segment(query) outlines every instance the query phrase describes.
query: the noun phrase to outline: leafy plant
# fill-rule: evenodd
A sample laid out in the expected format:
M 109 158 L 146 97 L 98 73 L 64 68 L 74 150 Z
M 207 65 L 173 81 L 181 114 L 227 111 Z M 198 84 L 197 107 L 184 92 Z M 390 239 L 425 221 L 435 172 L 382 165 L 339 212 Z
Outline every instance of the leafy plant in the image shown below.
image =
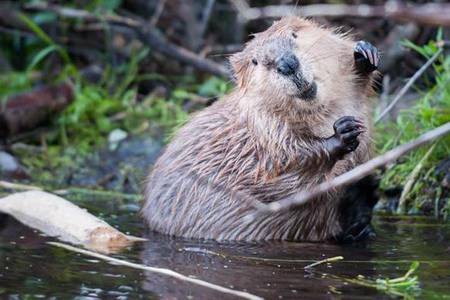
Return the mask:
M 387 150 L 416 138 L 423 133 L 450 121 L 450 57 L 442 55 L 434 66 L 436 77 L 429 90 L 422 92 L 420 98 L 414 106 L 408 109 L 401 111 L 396 120 L 392 122 L 381 123 L 377 125 L 376 131 L 377 149 L 379 153 L 383 153 Z M 436 166 L 439 162 L 447 157 L 450 152 L 450 137 L 446 137 L 437 142 L 436 146 L 425 161 L 420 161 L 429 150 L 425 147 L 413 152 L 404 158 L 394 166 L 387 170 L 382 179 L 381 184 L 382 189 L 386 190 L 391 187 L 400 186 L 404 185 L 413 171 L 419 161 L 423 164 L 419 174 L 418 179 L 407 196 L 413 203 L 408 207 L 411 213 L 418 212 L 426 201 L 430 201 L 433 195 L 424 191 L 431 186 L 436 186 L 436 177 L 433 172 Z M 426 57 L 431 57 L 438 49 L 436 42 L 431 42 L 427 45 L 419 47 L 408 42 L 404 43 L 411 47 Z

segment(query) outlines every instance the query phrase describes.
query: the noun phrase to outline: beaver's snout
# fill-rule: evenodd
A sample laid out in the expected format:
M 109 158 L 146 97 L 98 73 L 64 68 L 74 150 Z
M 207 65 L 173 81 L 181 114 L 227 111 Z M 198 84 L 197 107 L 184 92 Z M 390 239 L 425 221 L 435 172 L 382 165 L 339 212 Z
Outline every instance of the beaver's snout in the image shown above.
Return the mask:
M 304 76 L 302 72 L 299 60 L 294 53 L 288 52 L 276 59 L 276 69 L 278 73 L 291 79 L 294 83 L 298 89 L 298 97 L 305 100 L 312 100 L 316 97 L 317 91 L 317 86 L 314 81 L 308 82 Z
M 288 76 L 296 74 L 298 72 L 300 64 L 298 58 L 292 53 L 288 53 L 284 55 L 277 59 L 276 64 L 277 72 L 283 75 Z

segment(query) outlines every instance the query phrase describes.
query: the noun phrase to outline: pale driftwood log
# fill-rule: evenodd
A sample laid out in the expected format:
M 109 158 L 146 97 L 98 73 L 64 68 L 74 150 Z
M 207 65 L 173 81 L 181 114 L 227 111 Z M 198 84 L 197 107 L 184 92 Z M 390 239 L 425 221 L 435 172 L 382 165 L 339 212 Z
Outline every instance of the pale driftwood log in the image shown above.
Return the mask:
M 294 207 L 300 206 L 313 199 L 336 188 L 353 183 L 370 174 L 376 169 L 394 161 L 400 157 L 417 148 L 450 133 L 450 122 L 449 122 L 441 126 L 425 133 L 415 140 L 397 147 L 363 164 L 358 166 L 350 171 L 343 174 L 329 181 L 324 182 L 309 190 L 300 192 L 293 195 L 282 200 L 265 204 L 255 201 L 254 204 L 257 209 L 256 213 L 248 217 L 252 219 L 268 213 L 276 213 L 282 211 L 286 211 Z
M 300 5 L 272 5 L 261 7 L 250 7 L 245 0 L 230 0 L 240 15 L 243 20 L 248 21 L 265 18 L 278 18 L 291 15 L 297 15 L 307 17 L 348 17 L 371 18 L 385 18 L 397 21 L 405 21 L 436 26 L 450 26 L 450 4 L 446 3 L 432 3 L 412 5 L 406 5 L 392 1 L 388 1 L 385 5 L 378 5 L 374 6 L 362 4 L 357 5 L 337 4 L 322 4 Z
M 54 242 L 49 242 L 48 244 L 62 248 L 73 252 L 78 253 L 103 260 L 112 263 L 116 265 L 126 266 L 132 268 L 154 273 L 169 276 L 177 279 L 183 281 L 187 282 L 211 289 L 236 297 L 253 300 L 259 300 L 264 299 L 258 296 L 251 294 L 247 292 L 239 291 L 228 288 L 215 284 L 204 281 L 199 279 L 186 276 L 169 269 L 148 266 L 127 261 L 120 259 L 115 258 L 94 252 L 82 249 L 65 244 Z
M 146 239 L 126 235 L 122 233 L 108 224 L 61 197 L 42 191 L 34 191 L 16 193 L 0 199 L 0 212 L 5 213 L 12 216 L 22 223 L 30 227 L 38 230 L 49 236 L 56 237 L 61 240 L 69 243 L 81 245 L 92 250 L 106 253 L 118 251 L 136 241 L 142 241 Z

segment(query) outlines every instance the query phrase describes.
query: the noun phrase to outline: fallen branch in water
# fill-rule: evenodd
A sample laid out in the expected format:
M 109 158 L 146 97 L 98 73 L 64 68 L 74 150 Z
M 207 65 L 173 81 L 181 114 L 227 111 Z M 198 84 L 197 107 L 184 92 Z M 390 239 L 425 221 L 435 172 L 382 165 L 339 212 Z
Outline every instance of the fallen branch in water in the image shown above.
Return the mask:
M 57 5 L 50 5 L 43 3 L 34 3 L 24 6 L 28 9 L 43 11 L 50 11 L 64 18 L 81 19 L 90 22 L 108 23 L 112 26 L 116 25 L 120 25 L 128 27 L 134 30 L 141 41 L 155 51 L 172 58 L 180 62 L 190 65 L 199 70 L 223 77 L 230 77 L 230 72 L 226 67 L 209 59 L 202 57 L 187 49 L 169 42 L 165 37 L 158 29 L 147 22 L 136 18 L 125 17 L 116 15 L 103 15 L 99 17 L 87 11 L 71 8 L 62 7 Z
M 45 234 L 73 244 L 78 244 L 90 249 L 107 253 L 119 251 L 137 241 L 144 241 L 144 239 L 127 235 L 122 233 L 105 222 L 92 215 L 85 210 L 64 199 L 55 195 L 41 191 L 27 191 L 29 192 L 16 193 L 0 199 L 0 212 L 8 214 L 29 227 L 37 229 Z
M 272 5 L 260 7 L 250 7 L 245 0 L 230 0 L 240 15 L 242 19 L 248 22 L 253 20 L 267 18 L 280 18 L 284 16 L 297 15 L 307 17 L 348 17 L 371 18 L 384 18 L 397 21 L 412 22 L 429 25 L 450 26 L 450 5 L 445 3 L 431 3 L 416 5 L 406 5 L 395 2 L 388 2 L 384 5 L 378 5 L 374 6 L 362 4 L 358 5 L 336 4 L 287 5 Z
M 341 256 L 335 256 L 337 257 L 333 257 L 321 260 L 310 264 L 304 267 L 304 269 L 308 269 L 321 264 L 342 260 L 345 258 Z
M 147 266 L 142 264 L 138 264 L 104 255 L 98 253 L 75 247 L 66 244 L 55 242 L 48 242 L 48 244 L 62 248 L 67 250 L 103 260 L 112 263 L 116 265 L 126 266 L 132 268 L 152 272 L 158 274 L 166 275 L 177 279 L 183 281 L 191 283 L 208 288 L 227 294 L 243 298 L 245 299 L 258 300 L 262 299 L 262 298 L 252 294 L 246 292 L 234 290 L 211 283 L 198 279 L 186 276 L 176 272 L 169 269 L 154 267 Z
M 410 78 L 406 84 L 399 92 L 392 101 L 377 118 L 374 123 L 376 124 L 383 119 L 404 95 L 418 78 L 425 72 L 440 55 L 443 51 L 443 48 L 440 48 L 419 70 L 417 70 L 415 74 Z
M 80 194 L 88 196 L 108 197 L 115 198 L 120 198 L 126 200 L 136 201 L 140 201 L 142 199 L 142 195 L 136 194 L 128 194 L 114 191 L 102 190 L 89 189 L 85 188 L 71 187 L 67 187 L 69 188 L 59 190 L 51 191 L 54 193 L 61 196 L 69 194 Z
M 365 163 L 356 167 L 350 171 L 343 174 L 329 181 L 324 182 L 307 191 L 302 191 L 282 200 L 265 204 L 254 200 L 254 204 L 257 210 L 254 214 L 249 216 L 251 218 L 257 217 L 254 215 L 261 215 L 269 213 L 274 213 L 288 210 L 291 208 L 302 205 L 311 200 L 329 191 L 339 187 L 353 183 L 370 174 L 376 169 L 394 161 L 413 150 L 438 138 L 446 135 L 450 133 L 450 122 L 425 133 L 415 140 L 397 147 L 377 157 L 372 159 Z

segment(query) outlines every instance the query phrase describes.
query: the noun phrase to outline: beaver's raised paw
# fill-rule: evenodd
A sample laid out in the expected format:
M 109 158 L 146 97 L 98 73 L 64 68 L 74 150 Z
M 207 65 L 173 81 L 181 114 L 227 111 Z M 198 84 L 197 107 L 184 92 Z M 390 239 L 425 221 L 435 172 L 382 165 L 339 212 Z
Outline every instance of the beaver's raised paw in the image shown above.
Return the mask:
M 354 51 L 355 67 L 358 72 L 362 74 L 369 74 L 377 69 L 380 61 L 380 56 L 377 48 L 370 43 L 366 41 L 358 41 L 354 47 Z
M 365 127 L 362 121 L 359 120 L 352 116 L 345 116 L 340 118 L 335 122 L 333 126 L 335 133 L 333 137 L 335 140 L 335 146 L 334 153 L 338 155 L 338 156 L 342 156 L 353 151 L 358 147 L 359 143 L 357 138 L 361 133 L 365 131 Z

